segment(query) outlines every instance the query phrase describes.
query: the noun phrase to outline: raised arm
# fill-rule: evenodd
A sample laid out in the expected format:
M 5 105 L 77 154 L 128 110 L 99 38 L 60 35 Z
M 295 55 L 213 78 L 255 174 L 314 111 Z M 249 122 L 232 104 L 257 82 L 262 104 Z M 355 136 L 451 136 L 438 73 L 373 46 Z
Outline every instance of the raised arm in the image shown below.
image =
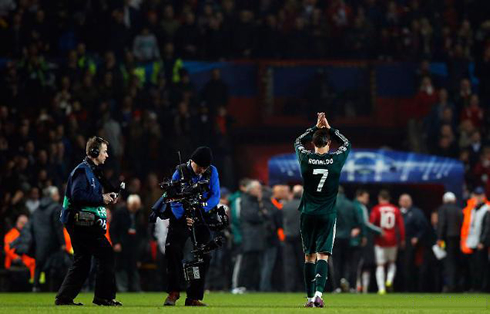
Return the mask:
M 313 126 L 313 127 L 308 129 L 296 139 L 294 145 L 296 153 L 297 156 L 300 161 L 307 156 L 309 152 L 305 147 L 304 145 L 308 142 L 312 140 L 313 133 L 318 129 L 317 126 Z
M 329 130 L 329 134 L 332 140 L 340 144 L 339 148 L 337 150 L 334 154 L 338 156 L 344 163 L 347 157 L 350 152 L 351 148 L 351 144 L 349 140 L 345 136 L 340 133 L 338 129 L 332 128 L 326 118 L 324 113 L 320 113 L 318 117 L 319 121 L 317 125 L 320 125 L 321 127 L 325 127 Z
M 339 131 L 339 130 L 332 128 L 329 129 L 331 139 L 339 143 L 340 145 L 337 150 L 334 154 L 340 159 L 341 159 L 344 163 L 347 158 L 350 152 L 351 148 L 351 144 L 346 137 L 342 135 Z

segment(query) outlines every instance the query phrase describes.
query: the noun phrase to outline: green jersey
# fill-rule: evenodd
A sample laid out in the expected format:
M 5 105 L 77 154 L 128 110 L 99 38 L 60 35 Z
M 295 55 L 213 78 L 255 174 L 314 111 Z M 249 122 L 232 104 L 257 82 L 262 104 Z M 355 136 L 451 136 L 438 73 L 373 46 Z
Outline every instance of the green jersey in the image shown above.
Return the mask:
M 306 149 L 303 145 L 312 140 L 313 133 L 318 129 L 316 126 L 309 129 L 303 134 L 296 139 L 294 146 L 300 164 L 300 168 L 303 179 L 304 189 L 299 209 L 302 213 L 310 215 L 325 215 L 335 213 L 335 208 L 341 171 L 349 153 L 351 148 L 350 142 L 337 130 L 333 128 L 329 129 L 331 139 L 340 143 L 342 145 L 333 153 L 317 154 Z

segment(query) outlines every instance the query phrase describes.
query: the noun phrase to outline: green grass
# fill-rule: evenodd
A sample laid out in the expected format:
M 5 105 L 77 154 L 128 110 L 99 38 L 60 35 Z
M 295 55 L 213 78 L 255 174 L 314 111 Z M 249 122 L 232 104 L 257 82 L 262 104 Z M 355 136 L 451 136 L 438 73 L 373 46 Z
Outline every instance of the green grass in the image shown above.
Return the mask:
M 486 294 L 391 294 L 383 296 L 374 295 L 330 294 L 323 295 L 326 302 L 326 309 L 303 309 L 304 300 L 303 294 L 285 293 L 253 293 L 242 295 L 233 295 L 226 293 L 210 293 L 205 296 L 205 301 L 209 306 L 205 308 L 194 308 L 184 307 L 185 296 L 181 297 L 176 307 L 162 307 L 166 293 L 126 293 L 118 294 L 117 299 L 123 302 L 124 306 L 120 308 L 113 308 L 97 307 L 91 303 L 93 295 L 86 293 L 81 294 L 76 300 L 85 303 L 84 307 L 54 307 L 54 294 L 48 293 L 0 293 L 0 313 L 20 313 L 24 312 L 39 313 L 51 312 L 88 313 L 159 313 L 163 312 L 172 313 L 228 313 L 232 314 L 247 313 L 297 313 L 307 311 L 324 311 L 330 313 L 468 313 L 490 313 L 490 295 Z

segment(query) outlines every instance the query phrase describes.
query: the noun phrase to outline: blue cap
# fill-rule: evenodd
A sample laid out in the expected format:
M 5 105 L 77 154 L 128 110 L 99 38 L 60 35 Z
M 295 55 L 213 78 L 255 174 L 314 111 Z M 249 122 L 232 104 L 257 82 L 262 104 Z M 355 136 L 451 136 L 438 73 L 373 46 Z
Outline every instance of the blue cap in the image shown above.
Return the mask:
M 485 191 L 483 187 L 479 186 L 480 187 L 475 188 L 473 192 L 474 194 L 479 195 L 485 194 Z

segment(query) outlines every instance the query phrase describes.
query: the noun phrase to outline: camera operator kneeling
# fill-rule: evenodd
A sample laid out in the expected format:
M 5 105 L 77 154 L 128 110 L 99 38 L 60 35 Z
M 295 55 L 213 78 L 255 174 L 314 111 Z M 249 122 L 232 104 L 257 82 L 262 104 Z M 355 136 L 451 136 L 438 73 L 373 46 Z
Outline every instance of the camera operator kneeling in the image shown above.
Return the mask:
M 220 197 L 220 187 L 217 169 L 212 164 L 212 153 L 210 148 L 206 147 L 199 147 L 192 155 L 190 160 L 186 163 L 179 166 L 172 177 L 172 181 L 178 181 L 184 178 L 194 183 L 203 182 L 209 182 L 207 191 L 203 193 L 204 202 L 197 206 L 189 206 L 189 204 L 177 202 L 170 203 L 171 214 L 167 215 L 170 221 L 166 245 L 167 268 L 168 272 L 169 285 L 168 290 L 169 294 L 165 301 L 164 305 L 169 306 L 173 306 L 180 297 L 180 291 L 183 290 L 181 284 L 184 278 L 183 257 L 183 252 L 186 241 L 190 237 L 193 242 L 194 246 L 201 247 L 209 243 L 211 238 L 210 229 L 204 220 L 204 216 L 218 205 Z M 201 261 L 199 264 L 198 276 L 189 281 L 189 286 L 187 289 L 187 298 L 185 302 L 185 306 L 206 306 L 201 301 L 204 295 L 204 288 L 207 270 L 208 270 L 210 258 L 208 254 L 199 254 Z

